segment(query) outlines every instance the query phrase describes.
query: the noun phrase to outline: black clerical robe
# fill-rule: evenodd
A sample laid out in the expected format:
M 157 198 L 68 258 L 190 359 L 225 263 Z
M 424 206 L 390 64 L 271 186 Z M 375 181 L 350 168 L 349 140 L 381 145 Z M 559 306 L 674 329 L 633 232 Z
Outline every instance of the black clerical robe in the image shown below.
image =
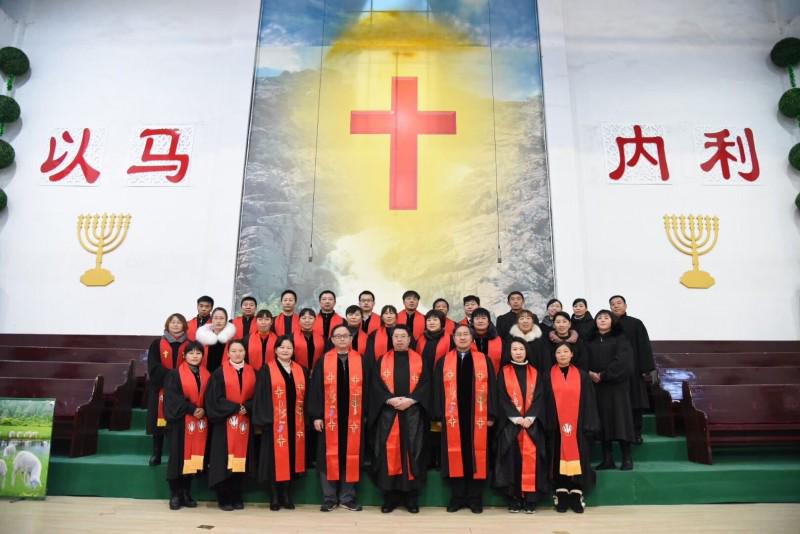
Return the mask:
M 412 351 L 393 351 L 381 357 L 376 363 L 370 393 L 369 429 L 375 434 L 371 451 L 373 472 L 376 484 L 383 491 L 406 491 L 417 490 L 423 486 L 426 478 L 427 460 L 425 441 L 430 403 L 430 376 L 425 367 L 422 356 Z M 396 419 L 399 424 L 400 465 L 402 473 L 393 475 L 389 473 L 387 454 L 387 442 Z M 396 410 L 385 402 L 392 397 L 407 397 L 417 401 L 404 411 Z M 419 368 L 412 377 L 411 356 L 418 359 Z M 393 365 L 384 365 L 384 360 L 393 354 Z M 388 388 L 387 381 L 393 385 L 393 392 Z
M 184 393 L 178 368 L 168 372 L 164 382 L 164 392 L 165 396 L 164 407 L 164 412 L 167 423 L 166 431 L 167 447 L 169 454 L 169 459 L 167 467 L 167 480 L 179 479 L 183 474 L 184 458 L 185 416 L 193 414 L 197 406 L 191 403 Z M 201 384 L 200 375 L 194 375 L 196 385 L 199 390 Z
M 158 338 L 152 342 L 149 348 L 147 363 L 148 367 L 147 386 L 147 408 L 146 431 L 149 434 L 163 434 L 165 430 L 165 426 L 157 427 L 158 413 L 158 406 L 159 392 L 164 387 L 165 379 L 171 369 L 176 369 L 182 361 L 179 352 L 183 341 L 174 341 L 169 343 L 170 354 L 165 357 L 170 359 L 172 364 L 171 368 L 167 367 L 163 364 L 163 360 L 164 356 L 160 350 L 162 338 Z
M 634 441 L 634 431 L 630 392 L 631 371 L 633 366 L 631 346 L 622 334 L 610 334 L 602 335 L 598 333 L 588 344 L 589 354 L 589 370 L 600 374 L 601 381 L 595 384 L 597 407 L 601 421 L 603 440 Z
M 631 404 L 633 409 L 645 409 L 650 407 L 645 384 L 642 379 L 642 374 L 650 373 L 655 367 L 651 344 L 648 333 L 642 321 L 637 318 L 624 314 L 618 320 L 619 327 L 632 348 L 632 375 L 630 383 Z

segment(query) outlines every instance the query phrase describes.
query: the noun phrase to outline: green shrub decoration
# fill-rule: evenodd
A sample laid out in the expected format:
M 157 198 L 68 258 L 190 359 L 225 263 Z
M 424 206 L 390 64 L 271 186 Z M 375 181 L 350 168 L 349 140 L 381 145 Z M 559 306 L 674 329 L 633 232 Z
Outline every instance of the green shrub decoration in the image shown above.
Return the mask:
M 778 107 L 780 112 L 786 117 L 794 119 L 800 116 L 800 88 L 791 88 L 783 94 L 779 101 Z M 0 110 L 2 109 L 2 105 L 0 102 Z
M 9 166 L 14 162 L 15 156 L 15 152 L 12 146 L 7 142 L 3 140 L 0 140 L 0 170 Z
M 19 76 L 28 72 L 30 68 L 29 60 L 25 53 L 19 49 L 14 47 L 5 47 L 0 50 L 0 69 L 6 76 Z
M 0 95 L 0 122 L 5 123 L 13 123 L 20 117 L 20 108 L 17 102 L 11 97 L 3 95 Z
M 0 190 L 0 212 L 4 210 L 6 208 L 7 204 L 7 196 L 5 192 L 1 189 Z
M 790 151 L 788 159 L 793 168 L 800 171 L 800 142 L 799 144 L 794 145 Z
M 792 37 L 788 37 L 775 44 L 770 54 L 770 58 L 776 66 L 784 68 L 795 65 L 800 61 L 800 39 Z

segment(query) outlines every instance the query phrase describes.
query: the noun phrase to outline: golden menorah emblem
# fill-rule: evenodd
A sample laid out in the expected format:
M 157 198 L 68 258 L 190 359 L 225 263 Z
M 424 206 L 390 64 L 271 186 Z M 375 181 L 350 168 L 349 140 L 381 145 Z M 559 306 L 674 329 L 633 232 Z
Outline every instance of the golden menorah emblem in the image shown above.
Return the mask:
M 116 250 L 125 240 L 131 220 L 131 214 L 109 215 L 105 214 L 79 215 L 77 223 L 77 236 L 82 247 L 88 252 L 95 255 L 95 267 L 86 271 L 79 279 L 85 286 L 107 286 L 115 280 L 114 275 L 108 270 L 101 267 L 103 256 Z
M 709 273 L 699 269 L 699 257 L 708 253 L 714 248 L 717 242 L 719 230 L 719 220 L 717 216 L 671 215 L 663 216 L 665 231 L 672 246 L 682 253 L 692 257 L 692 270 L 686 272 L 680 277 L 680 282 L 688 288 L 706 289 L 714 285 L 715 280 Z

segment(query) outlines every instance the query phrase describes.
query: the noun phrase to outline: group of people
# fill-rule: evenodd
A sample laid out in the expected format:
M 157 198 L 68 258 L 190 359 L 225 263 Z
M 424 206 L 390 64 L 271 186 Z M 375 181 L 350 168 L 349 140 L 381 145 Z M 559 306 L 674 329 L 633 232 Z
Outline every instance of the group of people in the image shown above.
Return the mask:
M 323 494 L 322 512 L 339 507 L 359 511 L 356 488 L 365 467 L 385 496 L 381 510 L 386 514 L 403 505 L 411 514 L 419 511 L 418 497 L 430 468 L 438 468 L 451 487 L 449 513 L 465 508 L 480 514 L 484 487 L 488 482 L 507 493 L 510 511 L 533 513 L 540 498 L 552 494 L 557 512 L 584 512 L 584 495 L 594 487 L 595 469 L 615 469 L 611 443 L 620 442 L 623 470 L 632 470 L 631 444 L 641 443 L 642 411 L 647 405 L 646 385 L 654 368 L 648 333 L 641 321 L 627 314 L 625 298 L 617 294 L 609 300 L 610 307 L 591 315 L 585 299 L 575 299 L 571 316 L 556 298 L 549 301 L 542 321 L 526 307 L 521 291 L 508 294 L 509 310 L 494 322 L 475 294 L 463 298 L 465 317 L 457 322 L 448 317 L 450 303 L 439 297 L 425 315 L 417 310 L 421 297 L 415 290 L 403 293 L 403 310 L 387 304 L 376 314 L 374 293 L 364 290 L 343 317 L 335 312 L 336 295 L 327 289 L 319 294 L 319 312 L 307 307 L 296 312 L 297 293 L 287 289 L 281 296 L 281 312 L 274 316 L 251 296 L 241 299 L 241 314 L 230 321 L 227 312 L 206 295 L 197 300 L 197 316 L 188 321 L 178 312 L 167 317 L 163 336 L 151 344 L 148 361 L 148 432 L 154 436 L 150 465 L 160 465 L 165 436 L 169 453 L 167 477 L 171 492 L 170 509 L 197 506 L 190 492 L 191 479 L 204 470 L 223 510 L 243 509 L 242 482 L 248 473 L 271 490 L 270 509 L 294 508 L 290 484 L 315 464 Z M 590 464 L 590 444 L 600 440 L 604 458 L 594 469 Z

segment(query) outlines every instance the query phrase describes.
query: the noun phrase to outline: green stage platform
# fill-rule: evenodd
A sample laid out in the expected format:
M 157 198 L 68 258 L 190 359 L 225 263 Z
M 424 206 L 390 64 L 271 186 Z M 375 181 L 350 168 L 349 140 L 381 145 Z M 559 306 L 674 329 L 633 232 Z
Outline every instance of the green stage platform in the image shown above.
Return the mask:
M 648 416 L 645 421 L 645 444 L 634 448 L 635 470 L 627 472 L 616 470 L 598 472 L 598 485 L 588 499 L 589 505 L 730 503 L 737 502 L 800 502 L 800 450 L 788 448 L 754 448 L 714 449 L 715 464 L 710 466 L 688 462 L 684 437 L 668 438 L 654 434 L 654 419 Z M 144 410 L 134 410 L 132 430 L 115 432 L 106 430 L 100 432 L 98 454 L 79 458 L 51 456 L 48 486 L 48 495 L 90 496 L 167 499 L 168 493 L 165 477 L 166 466 L 148 467 L 147 462 L 151 449 L 151 438 L 144 433 Z M 421 506 L 445 506 L 449 493 L 437 470 L 430 471 L 427 484 L 420 498 Z M 294 494 L 296 503 L 320 503 L 319 484 L 316 471 L 310 470 L 307 476 L 296 484 Z M 381 494 L 365 474 L 359 486 L 359 500 L 365 505 L 380 505 Z M 248 481 L 246 499 L 250 501 L 267 501 L 269 495 L 252 481 Z M 201 476 L 195 483 L 194 497 L 211 501 L 215 494 L 207 488 L 205 476 Z M 505 499 L 494 490 L 487 490 L 486 505 L 505 505 Z M 615 445 L 615 455 L 619 460 L 619 452 Z

